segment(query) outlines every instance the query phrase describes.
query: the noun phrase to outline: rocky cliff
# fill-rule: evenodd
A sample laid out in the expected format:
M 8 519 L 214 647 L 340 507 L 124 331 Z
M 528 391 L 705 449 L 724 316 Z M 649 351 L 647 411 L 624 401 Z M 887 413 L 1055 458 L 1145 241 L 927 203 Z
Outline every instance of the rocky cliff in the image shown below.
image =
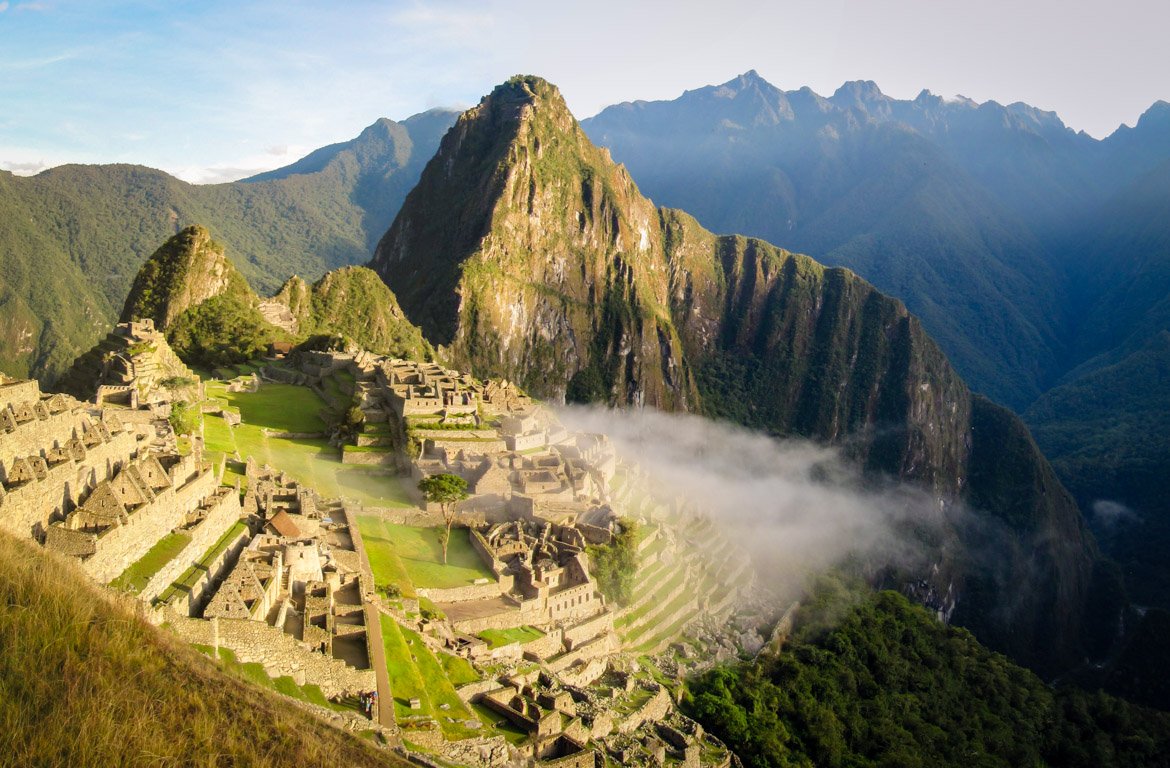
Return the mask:
M 484 376 L 509 376 L 540 396 L 706 412 L 780 435 L 801 435 L 841 446 L 871 470 L 920 482 L 948 502 L 973 502 L 987 527 L 1006 527 L 1017 547 L 970 623 L 984 627 L 989 641 L 1034 667 L 1050 672 L 1079 660 L 1079 633 L 1095 552 L 1072 499 L 1064 492 L 1018 419 L 1006 412 L 978 420 L 969 389 L 906 308 L 845 269 L 830 269 L 756 239 L 710 234 L 683 212 L 655 208 L 638 190 L 625 170 L 587 140 L 555 87 L 536 77 L 517 77 L 498 87 L 452 127 L 376 251 L 372 264 L 402 302 L 404 311 L 454 364 Z M 1054 586 L 1042 599 L 1017 599 L 1024 577 Z M 949 557 L 958 569 L 959 591 L 977 568 L 963 557 Z M 1014 446 L 1008 457 L 995 454 L 1005 441 Z M 971 561 L 995 555 L 972 550 Z

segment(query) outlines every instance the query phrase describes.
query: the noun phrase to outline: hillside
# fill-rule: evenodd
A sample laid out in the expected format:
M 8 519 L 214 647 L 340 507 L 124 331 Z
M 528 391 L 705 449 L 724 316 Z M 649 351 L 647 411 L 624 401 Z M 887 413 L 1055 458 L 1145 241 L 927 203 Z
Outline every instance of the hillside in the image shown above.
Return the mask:
M 1096 767 L 1164 765 L 1170 758 L 1170 715 L 1147 710 L 1101 694 L 1049 689 L 1038 677 L 979 645 L 967 631 L 947 627 L 897 593 L 885 592 L 853 598 L 854 605 L 841 606 L 840 595 L 824 589 L 798 613 L 795 635 L 781 652 L 706 673 L 691 683 L 686 710 L 714 733 L 738 747 L 740 756 L 748 766 L 952 766 L 956 765 Z
M 845 269 L 832 269 L 755 239 L 713 235 L 683 212 L 654 208 L 622 168 L 589 142 L 554 87 L 536 77 L 518 77 L 503 85 L 462 116 L 413 190 L 370 262 L 400 299 L 405 313 L 457 365 L 482 376 L 505 376 L 540 396 L 695 411 L 728 418 L 777 435 L 799 435 L 838 445 L 873 471 L 916 481 L 952 501 L 979 500 L 981 512 L 1009 528 L 1014 547 L 996 559 L 985 576 L 951 561 L 961 594 L 969 576 L 973 594 L 990 589 L 971 620 L 984 626 L 982 639 L 1041 669 L 1078 662 L 1081 625 L 1095 554 L 1077 509 L 1017 418 L 973 397 L 908 309 Z M 1028 590 L 1010 588 L 1028 573 Z
M 205 186 L 187 184 L 158 170 L 129 165 L 61 166 L 27 178 L 0 171 L 0 320 L 18 331 L 0 338 L 0 365 L 15 374 L 31 374 L 50 382 L 102 336 L 116 318 L 139 267 L 159 244 L 190 224 L 203 223 L 246 279 L 262 293 L 274 292 L 293 273 L 315 280 L 334 267 L 365 262 L 455 114 L 436 110 L 397 123 L 381 119 L 356 138 L 288 167 L 247 181 Z
M 0 720 L 0 761 L 7 765 L 64 765 L 87 766 L 130 765 L 407 765 L 404 761 L 356 737 L 337 730 L 269 692 L 227 675 L 201 654 L 147 624 L 91 584 L 76 566 L 0 531 L 0 607 Z

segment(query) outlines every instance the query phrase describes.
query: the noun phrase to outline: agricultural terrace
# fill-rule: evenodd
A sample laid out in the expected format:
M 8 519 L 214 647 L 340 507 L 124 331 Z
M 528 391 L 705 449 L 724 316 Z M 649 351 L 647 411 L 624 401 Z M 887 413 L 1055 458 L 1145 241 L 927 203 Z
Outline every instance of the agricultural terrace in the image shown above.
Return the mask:
M 453 529 L 448 549 L 448 562 L 443 565 L 440 538 L 442 527 L 420 527 L 395 524 L 373 515 L 358 515 L 357 521 L 377 586 L 397 585 L 404 595 L 412 597 L 416 588 L 449 588 L 466 586 L 481 578 L 494 578 L 471 545 L 468 530 L 460 528 Z
M 467 726 L 467 721 L 478 719 L 476 713 L 458 697 L 455 686 L 478 680 L 479 676 L 466 660 L 441 652 L 433 652 L 415 631 L 402 626 L 384 614 L 381 618 L 383 639 L 396 717 L 400 719 L 415 717 L 431 717 L 438 721 L 445 736 L 449 739 L 461 739 L 479 735 L 480 729 Z M 419 699 L 419 709 L 411 709 L 410 699 Z M 404 737 L 409 738 L 407 730 Z
M 325 498 L 349 498 L 367 506 L 384 507 L 413 506 L 402 480 L 373 468 L 342 465 L 337 451 L 324 437 L 289 439 L 270 436 L 265 430 L 280 433 L 322 433 L 326 426 L 320 415 L 326 404 L 311 388 L 266 382 L 255 392 L 226 392 L 226 382 L 212 381 L 205 384 L 208 398 L 228 410 L 239 414 L 242 422 L 234 428 L 218 415 L 204 414 L 205 451 L 209 459 L 217 462 L 222 454 L 228 454 L 229 460 L 223 481 L 230 484 L 243 473 L 243 463 L 251 455 L 260 465 L 268 464 L 285 472 L 299 483 L 314 489 Z

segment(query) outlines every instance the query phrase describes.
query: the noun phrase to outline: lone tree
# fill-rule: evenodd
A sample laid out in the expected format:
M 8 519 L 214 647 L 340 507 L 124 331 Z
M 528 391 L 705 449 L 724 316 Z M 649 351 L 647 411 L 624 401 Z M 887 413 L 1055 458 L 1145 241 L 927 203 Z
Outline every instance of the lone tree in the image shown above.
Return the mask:
M 445 531 L 440 535 L 443 557 L 443 564 L 447 564 L 447 553 L 452 527 L 455 517 L 455 503 L 468 498 L 468 485 L 464 479 L 456 475 L 447 472 L 428 476 L 419 481 L 418 488 L 424 495 L 427 502 L 439 504 L 442 512 L 445 524 Z

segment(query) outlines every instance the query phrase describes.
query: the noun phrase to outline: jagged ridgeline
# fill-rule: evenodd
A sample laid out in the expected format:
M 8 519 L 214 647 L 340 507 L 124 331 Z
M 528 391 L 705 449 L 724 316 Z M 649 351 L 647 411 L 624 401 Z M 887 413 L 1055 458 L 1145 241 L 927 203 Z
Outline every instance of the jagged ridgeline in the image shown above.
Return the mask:
M 376 274 L 363 267 L 345 267 L 328 273 L 313 286 L 298 277 L 290 278 L 275 296 L 262 301 L 225 255 L 225 248 L 213 240 L 206 228 L 192 225 L 171 238 L 146 261 L 136 277 L 121 314 L 121 321 L 150 320 L 184 364 L 208 368 L 246 361 L 264 353 L 270 343 L 277 341 L 298 342 L 313 336 L 339 336 L 368 350 L 414 359 L 430 359 L 433 352 L 419 330 L 406 319 L 394 296 Z M 59 388 L 81 398 L 90 398 L 110 366 L 112 348 L 107 338 L 77 360 L 59 382 Z
M 958 617 L 979 629 L 982 640 L 1041 670 L 1057 670 L 1082 658 L 1081 632 L 1096 553 L 1077 509 L 1017 418 L 987 401 L 975 399 L 935 344 L 903 306 L 845 269 L 831 269 L 756 239 L 709 233 L 683 212 L 656 207 L 640 193 L 626 171 L 587 139 L 555 87 L 536 77 L 515 77 L 463 114 L 444 138 L 370 263 L 398 296 L 407 315 L 461 369 L 512 379 L 539 396 L 694 411 L 726 418 L 779 435 L 799 435 L 841 445 L 868 468 L 925 484 L 945 499 L 972 502 L 1007 532 L 1012 546 L 982 553 L 969 532 L 961 554 L 949 558 L 959 593 L 976 598 L 960 604 Z

